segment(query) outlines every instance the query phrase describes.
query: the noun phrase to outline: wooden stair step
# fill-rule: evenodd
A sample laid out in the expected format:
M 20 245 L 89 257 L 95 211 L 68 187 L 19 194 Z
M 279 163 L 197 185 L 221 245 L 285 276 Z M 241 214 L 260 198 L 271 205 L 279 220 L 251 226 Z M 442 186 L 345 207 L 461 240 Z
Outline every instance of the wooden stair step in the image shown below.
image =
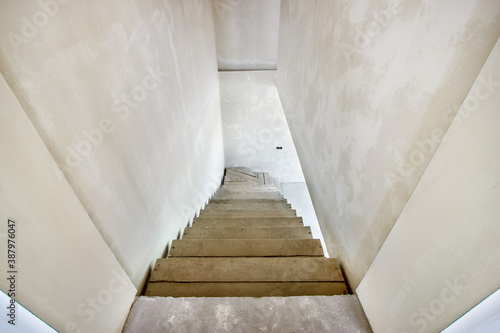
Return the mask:
M 325 256 L 319 239 L 245 239 L 241 240 L 229 239 L 182 239 L 173 241 L 169 254 L 169 258 L 174 257 L 275 257 L 298 256 Z
M 194 218 L 192 226 L 207 226 L 205 227 L 214 226 L 275 226 L 288 227 L 298 227 L 303 226 L 303 221 L 301 217 L 278 217 L 256 218 L 206 218 L 198 217 Z
M 303 257 L 260 258 L 239 258 L 162 258 L 157 260 L 150 279 L 151 282 L 345 282 L 337 260 L 333 258 Z
M 159 282 L 149 282 L 145 296 L 174 297 L 271 297 L 276 296 L 280 297 L 299 296 L 324 296 L 345 295 L 349 293 L 344 282 L 253 282 L 219 283 L 209 283 L 211 282 L 199 283 Z
M 200 211 L 199 217 L 235 217 L 233 218 L 242 217 L 296 217 L 296 211 L 292 209 L 286 209 L 282 210 L 214 210 L 210 211 L 204 210 Z
M 192 227 L 185 227 L 182 239 L 295 239 L 299 238 L 304 239 L 312 239 L 310 227 L 229 227 L 225 226 L 217 227 L 212 226 L 208 227 L 198 226 Z

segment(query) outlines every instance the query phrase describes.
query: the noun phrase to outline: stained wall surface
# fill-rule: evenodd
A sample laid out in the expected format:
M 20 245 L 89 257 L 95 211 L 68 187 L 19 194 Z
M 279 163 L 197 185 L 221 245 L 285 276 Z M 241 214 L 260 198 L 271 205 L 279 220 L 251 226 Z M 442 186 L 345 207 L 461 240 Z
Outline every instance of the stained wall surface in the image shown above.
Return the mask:
M 211 1 L 130 1 L 90 1 L 52 2 L 55 6 L 47 8 L 36 2 L 8 1 L 3 7 L 0 28 L 1 69 L 24 109 L 93 221 L 119 261 L 137 287 L 141 286 L 151 262 L 163 254 L 167 242 L 177 234 L 217 187 L 223 171 L 223 157 L 218 84 Z M 31 25 L 41 20 L 43 12 L 48 21 L 28 34 Z
M 376 332 L 433 332 L 442 329 L 498 288 L 498 254 L 491 250 L 498 235 L 498 211 L 492 202 L 498 202 L 498 158 L 494 146 L 498 141 L 497 114 L 492 111 L 498 104 L 498 50 L 491 52 L 500 35 L 500 4 L 495 1 L 414 2 L 316 1 L 282 1 L 281 10 L 277 86 L 328 249 L 337 255 L 351 287 L 359 293 L 360 299 Z M 465 126 L 465 120 L 479 110 L 483 115 Z M 450 127 L 446 142 L 441 142 Z
M 495 47 L 480 73 L 441 144 L 436 152 L 391 232 L 357 290 L 361 302 L 376 332 L 439 332 L 500 287 L 500 256 L 498 241 L 500 237 L 499 211 L 500 193 L 500 155 L 499 151 L 500 133 L 500 41 Z M 478 322 L 476 328 L 488 328 L 488 322 Z M 489 325 L 494 322 L 496 316 L 492 316 Z M 498 318 L 498 303 L 495 311 Z M 495 331 L 492 325 L 489 332 Z
M 28 309 L 59 329 L 62 318 L 86 318 L 77 312 L 79 303 L 99 292 L 113 276 L 114 266 L 119 275 L 124 271 L 135 287 L 127 284 L 127 292 L 140 292 L 152 263 L 164 254 L 170 240 L 175 239 L 218 186 L 223 175 L 224 159 L 212 4 L 210 0 L 126 1 L 21 1 L 4 0 L 0 13 L 0 70 L 20 105 L 15 114 L 2 107 L 2 127 L 15 132 L 16 136 L 2 135 L 2 169 L 18 148 L 26 151 L 1 179 L 5 197 L 19 190 L 19 196 L 2 205 L 2 216 L 16 216 L 21 220 L 31 218 L 30 226 L 40 239 L 32 244 L 32 253 L 24 253 L 24 265 L 32 265 L 32 270 L 26 270 L 23 301 Z M 113 332 L 119 320 L 124 320 L 132 298 L 126 292 L 109 313 L 107 307 L 91 325 L 103 328 L 88 331 Z M 25 243 L 29 243 L 28 231 L 20 231 Z M 30 126 L 34 128 L 29 138 L 22 133 Z M 23 190 L 33 194 L 28 201 Z M 41 281 L 31 284 L 27 281 L 36 278 Z M 62 176 L 54 174 L 53 169 L 62 171 Z M 58 252 L 53 260 L 46 256 Z M 65 184 L 64 193 L 57 189 Z
M 277 87 L 329 251 L 337 254 L 352 290 L 356 289 L 400 214 L 492 49 L 500 34 L 500 2 L 488 0 L 442 2 L 428 1 L 311 1 L 283 0 L 281 6 Z

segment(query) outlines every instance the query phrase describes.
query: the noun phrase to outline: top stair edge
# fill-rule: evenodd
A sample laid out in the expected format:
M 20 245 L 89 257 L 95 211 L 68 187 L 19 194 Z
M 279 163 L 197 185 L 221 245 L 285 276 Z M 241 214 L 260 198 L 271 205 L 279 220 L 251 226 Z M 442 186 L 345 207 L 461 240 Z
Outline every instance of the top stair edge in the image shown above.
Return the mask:
M 238 172 L 252 176 L 256 177 L 256 173 L 253 172 L 250 168 L 240 167 L 234 167 L 230 168 L 226 168 L 226 170 Z
M 234 168 L 226 168 L 225 171 L 224 181 L 222 186 L 233 188 L 244 189 L 263 188 L 272 190 L 281 193 L 280 183 L 278 178 L 272 178 L 269 173 L 261 172 L 254 172 L 247 168 L 239 167 Z

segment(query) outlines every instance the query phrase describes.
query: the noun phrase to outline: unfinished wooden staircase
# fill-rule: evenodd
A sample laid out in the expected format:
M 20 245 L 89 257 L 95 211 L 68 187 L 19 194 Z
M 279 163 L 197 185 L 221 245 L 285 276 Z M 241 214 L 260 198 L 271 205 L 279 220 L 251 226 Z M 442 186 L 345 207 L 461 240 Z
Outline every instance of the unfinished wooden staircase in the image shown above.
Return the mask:
M 216 194 L 193 222 L 192 226 L 185 229 L 182 239 L 173 241 L 168 258 L 157 260 L 147 287 L 145 296 L 200 297 L 245 297 L 324 295 L 335 295 L 348 294 L 342 273 L 336 259 L 324 257 L 324 253 L 319 240 L 312 237 L 310 228 L 303 225 L 302 220 L 283 197 L 276 186 L 277 182 L 264 173 L 254 173 L 244 168 L 227 169 L 223 184 Z

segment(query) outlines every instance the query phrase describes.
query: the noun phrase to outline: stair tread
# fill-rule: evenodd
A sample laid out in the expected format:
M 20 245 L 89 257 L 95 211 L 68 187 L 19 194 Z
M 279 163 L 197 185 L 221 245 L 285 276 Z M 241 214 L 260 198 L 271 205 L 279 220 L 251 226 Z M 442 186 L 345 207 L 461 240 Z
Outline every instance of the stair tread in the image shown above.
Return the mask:
M 169 258 L 172 257 L 269 257 L 292 256 L 325 256 L 321 244 L 318 239 L 254 239 L 250 240 L 246 239 L 241 240 L 229 239 L 182 239 L 173 241 L 169 254 Z
M 222 217 L 218 218 L 210 218 L 198 217 L 193 219 L 193 226 L 303 226 L 303 222 L 301 217 L 274 217 L 240 218 L 227 218 Z
M 290 227 L 270 226 L 253 226 L 249 227 L 241 226 L 195 226 L 191 227 L 185 227 L 182 239 L 285 239 L 294 239 L 298 238 L 305 239 L 312 239 L 310 227 L 302 226 Z
M 141 332 L 154 333 L 177 332 L 230 332 L 234 333 L 249 332 L 266 332 L 270 333 L 287 332 L 306 332 L 323 333 L 342 332 L 373 333 L 357 296 L 353 295 L 342 295 L 338 296 L 268 297 L 263 298 L 247 297 L 185 297 L 181 298 L 140 296 L 135 300 L 124 328 L 123 333 L 136 333 Z M 221 312 L 224 316 L 221 321 Z
M 263 181 L 262 181 L 255 176 L 257 175 L 251 175 L 244 173 L 236 171 L 230 170 L 226 170 L 226 176 L 224 177 L 236 177 L 240 179 L 255 182 L 261 184 L 263 184 Z
M 256 181 L 256 182 L 249 180 L 245 180 L 247 181 L 224 181 L 224 185 L 235 185 L 239 186 L 256 187 L 261 186 L 262 183 L 260 181 Z
M 273 185 L 262 185 L 248 186 L 241 184 L 238 183 L 240 182 L 230 182 L 229 184 L 225 183 L 221 186 L 219 190 L 232 190 L 230 191 L 238 190 L 259 191 L 263 191 L 267 190 L 272 191 L 277 191 L 277 188 Z
M 226 174 L 225 178 L 224 176 L 224 181 L 227 182 L 235 182 L 246 181 L 246 179 L 244 178 L 229 174 Z
M 176 258 L 158 259 L 152 272 L 150 282 L 156 282 L 344 282 L 337 259 L 331 258 L 303 257 L 261 258 L 247 258 L 240 257 L 236 258 Z
M 279 210 L 273 209 L 271 210 L 226 210 L 206 211 L 204 210 L 200 212 L 200 217 L 296 217 L 296 211 L 292 209 L 287 209 Z
M 284 200 L 281 201 L 260 199 L 238 200 L 224 200 L 216 199 L 212 200 L 206 205 L 205 210 L 217 210 L 224 209 L 228 210 L 243 209 L 291 209 L 291 205 Z
M 243 173 L 252 176 L 256 177 L 256 175 L 251 169 L 244 167 L 231 167 L 233 168 L 228 168 L 225 170 L 229 171 L 233 171 Z

